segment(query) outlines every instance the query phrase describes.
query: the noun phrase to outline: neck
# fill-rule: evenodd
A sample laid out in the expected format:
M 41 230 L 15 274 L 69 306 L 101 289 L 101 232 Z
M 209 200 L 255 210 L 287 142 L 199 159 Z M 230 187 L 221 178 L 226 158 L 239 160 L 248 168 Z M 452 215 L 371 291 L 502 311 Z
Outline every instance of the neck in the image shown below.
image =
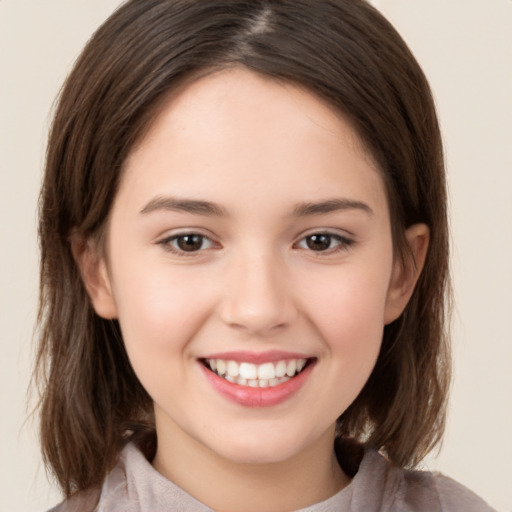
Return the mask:
M 273 512 L 287 510 L 296 510 L 322 501 L 332 496 L 348 484 L 351 480 L 340 468 L 334 453 L 334 430 L 330 430 L 312 445 L 286 460 L 265 464 L 243 463 L 235 462 L 220 456 L 190 437 L 186 440 L 175 432 L 158 432 L 158 448 L 153 464 L 160 473 L 197 499 L 214 510 L 226 512 Z

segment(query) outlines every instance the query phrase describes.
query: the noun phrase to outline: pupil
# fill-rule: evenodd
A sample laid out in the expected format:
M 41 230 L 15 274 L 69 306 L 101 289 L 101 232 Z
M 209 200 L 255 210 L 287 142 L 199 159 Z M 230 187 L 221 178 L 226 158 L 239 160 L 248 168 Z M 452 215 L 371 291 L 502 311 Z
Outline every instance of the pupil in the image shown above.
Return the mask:
M 319 234 L 317 235 L 312 235 L 307 238 L 307 244 L 309 249 L 316 251 L 320 251 L 325 250 L 329 248 L 331 243 L 331 235 Z
M 177 241 L 178 245 L 181 250 L 190 252 L 199 250 L 202 246 L 202 235 L 184 235 L 179 237 L 178 237 Z

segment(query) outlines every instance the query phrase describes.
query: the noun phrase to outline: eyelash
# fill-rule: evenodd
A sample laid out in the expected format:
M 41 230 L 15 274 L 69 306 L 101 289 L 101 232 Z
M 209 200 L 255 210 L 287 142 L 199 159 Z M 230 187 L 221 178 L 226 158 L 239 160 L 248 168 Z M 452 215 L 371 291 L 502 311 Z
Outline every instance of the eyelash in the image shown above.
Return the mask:
M 352 246 L 355 244 L 355 240 L 339 234 L 326 231 L 320 231 L 318 232 L 310 233 L 300 239 L 295 245 L 299 247 L 301 243 L 306 243 L 314 237 L 324 237 L 328 239 L 328 244 L 331 245 L 332 241 L 337 241 L 336 245 L 323 250 L 316 251 L 310 247 L 300 247 L 303 249 L 308 250 L 319 255 L 328 255 L 348 250 Z
M 203 234 L 195 232 L 185 232 L 165 238 L 157 243 L 163 246 L 165 250 L 172 253 L 176 255 L 185 257 L 194 255 L 205 250 L 203 246 L 205 241 L 208 241 L 210 246 L 206 248 L 207 249 L 211 248 L 216 245 L 209 237 Z M 178 247 L 174 246 L 173 243 L 178 244 L 180 239 L 184 239 L 190 237 L 195 237 L 199 238 L 201 243 L 201 247 L 196 250 L 188 251 Z
M 355 240 L 342 235 L 326 231 L 319 231 L 304 236 L 293 246 L 322 255 L 328 255 L 347 250 L 355 244 Z M 205 250 L 215 247 L 216 243 L 207 236 L 203 234 L 195 232 L 188 232 L 170 236 L 156 243 L 163 246 L 165 250 L 181 257 L 193 256 Z M 329 247 L 334 241 L 338 242 L 334 246 L 321 250 L 315 250 L 308 246 L 308 240 L 312 240 L 315 237 L 325 237 Z M 199 239 L 200 247 L 194 250 L 188 251 L 172 244 L 179 244 L 180 239 L 192 238 L 194 237 Z M 204 247 L 205 241 L 210 246 Z M 300 245 L 303 243 L 306 244 L 306 247 Z

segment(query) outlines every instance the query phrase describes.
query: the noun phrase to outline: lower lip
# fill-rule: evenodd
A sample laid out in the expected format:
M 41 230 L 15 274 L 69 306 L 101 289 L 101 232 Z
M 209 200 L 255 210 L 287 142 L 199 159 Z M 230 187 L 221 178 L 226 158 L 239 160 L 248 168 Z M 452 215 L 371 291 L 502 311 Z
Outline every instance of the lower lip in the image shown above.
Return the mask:
M 242 386 L 228 381 L 208 369 L 201 363 L 199 364 L 205 376 L 214 389 L 222 395 L 233 402 L 248 407 L 267 407 L 279 404 L 291 398 L 305 383 L 312 371 L 314 363 L 310 363 L 302 372 L 284 383 L 274 386 L 266 388 Z

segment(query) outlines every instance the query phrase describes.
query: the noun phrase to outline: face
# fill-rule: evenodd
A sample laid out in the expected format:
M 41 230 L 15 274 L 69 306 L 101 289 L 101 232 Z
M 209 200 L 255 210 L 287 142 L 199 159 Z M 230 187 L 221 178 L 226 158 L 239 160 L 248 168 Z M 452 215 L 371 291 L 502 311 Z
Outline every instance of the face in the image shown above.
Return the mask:
M 399 267 L 394 263 L 389 214 L 383 180 L 349 124 L 309 92 L 238 69 L 220 72 L 204 77 L 173 96 L 128 159 L 107 226 L 105 258 L 100 262 L 100 284 L 90 292 L 98 314 L 119 319 L 128 355 L 138 378 L 154 401 L 159 440 L 169 436 L 232 461 L 264 463 L 284 460 L 326 438 L 331 445 L 336 418 L 351 404 L 367 381 L 379 352 L 384 325 L 398 316 L 406 303 Z

